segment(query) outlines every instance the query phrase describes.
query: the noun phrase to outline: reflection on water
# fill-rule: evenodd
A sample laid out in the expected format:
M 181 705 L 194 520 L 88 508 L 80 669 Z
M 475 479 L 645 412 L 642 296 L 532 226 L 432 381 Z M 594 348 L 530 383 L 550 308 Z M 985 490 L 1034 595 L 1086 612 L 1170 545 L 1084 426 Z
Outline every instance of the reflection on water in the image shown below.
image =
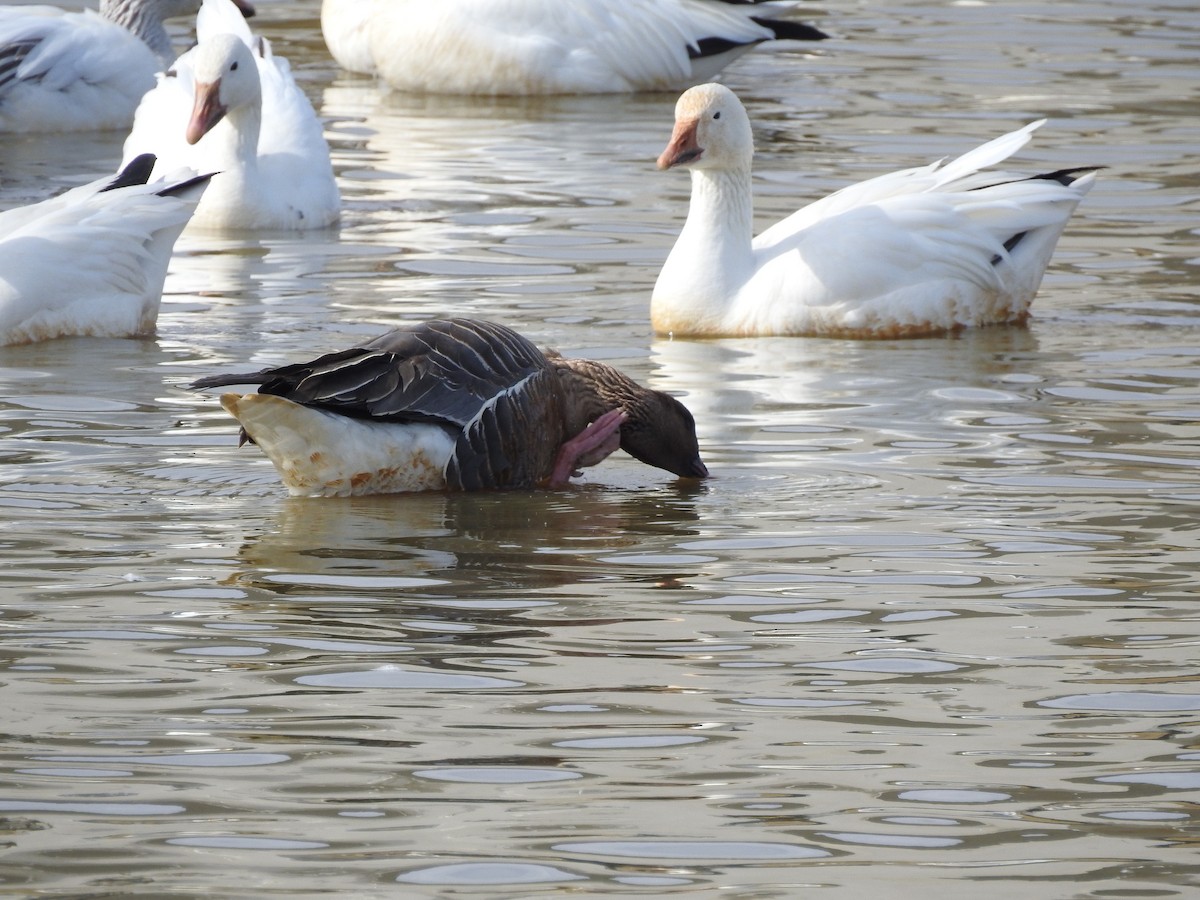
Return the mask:
M 393 96 L 332 68 L 316 32 L 317 3 L 260 4 L 262 22 L 325 116 L 347 207 L 339 234 L 234 237 L 186 233 L 173 263 L 156 340 L 71 340 L 0 350 L 0 539 L 7 712 L 0 811 L 7 886 L 24 893 L 252 896 L 398 890 L 414 896 L 593 894 L 739 896 L 909 897 L 967 891 L 980 898 L 1186 896 L 1195 882 L 1195 661 L 1198 360 L 1194 51 L 1200 20 L 1192 2 L 1089 0 L 1017 6 L 906 1 L 873 8 L 828 5 L 820 23 L 840 36 L 818 50 L 760 49 L 728 73 L 756 121 L 758 209 L 764 223 L 850 180 L 959 152 L 1035 117 L 1051 117 L 1015 166 L 1108 166 L 1066 233 L 1027 329 L 989 329 L 942 339 L 880 343 L 788 339 L 665 341 L 650 336 L 646 297 L 686 210 L 687 179 L 652 168 L 670 129 L 673 96 L 482 100 Z M 714 477 L 688 486 L 619 456 L 570 491 L 309 501 L 286 498 L 271 468 L 214 402 L 181 387 L 199 374 L 288 361 L 369 337 L 396 320 L 454 313 L 494 316 L 565 352 L 602 358 L 687 399 Z M 88 138 L 85 172 L 77 140 L 6 137 L 0 148 L 0 205 L 28 202 L 116 166 L 120 137 Z

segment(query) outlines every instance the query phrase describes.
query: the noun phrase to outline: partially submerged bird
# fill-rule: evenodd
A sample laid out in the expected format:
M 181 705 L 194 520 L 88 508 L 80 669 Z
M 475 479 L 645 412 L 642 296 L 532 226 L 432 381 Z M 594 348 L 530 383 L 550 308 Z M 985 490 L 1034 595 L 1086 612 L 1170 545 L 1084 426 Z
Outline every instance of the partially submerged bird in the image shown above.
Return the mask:
M 200 171 L 218 172 L 194 219 L 197 227 L 226 230 L 304 230 L 330 227 L 340 216 L 340 198 L 320 120 L 293 78 L 287 60 L 274 55 L 267 40 L 254 36 L 232 0 L 204 0 L 197 18 L 197 45 L 180 57 L 138 107 L 135 124 L 124 145 L 125 160 L 146 151 L 158 155 L 160 170 L 185 165 Z
M 200 0 L 100 0 L 99 11 L 70 12 L 50 6 L 9 6 L 0 8 L 0 132 L 59 132 L 129 128 L 140 98 L 155 85 L 155 76 L 176 58 L 163 20 L 196 13 Z M 239 0 L 243 15 L 254 15 L 250 4 Z
M 299 496 L 342 496 L 444 489 L 468 490 L 562 486 L 583 467 L 597 464 L 619 447 L 642 462 L 690 479 L 708 476 L 700 457 L 693 418 L 684 405 L 670 395 L 644 388 L 611 366 L 543 351 L 511 329 L 488 321 L 457 318 L 398 328 L 360 346 L 324 355 L 308 362 L 242 374 L 214 375 L 193 382 L 194 389 L 257 383 L 258 393 L 221 395 L 221 403 L 242 425 L 241 439 L 257 443 L 277 469 L 290 493 Z
M 168 265 L 176 240 L 188 222 L 208 184 L 210 176 L 181 173 L 170 179 L 146 183 L 155 162 L 151 155 L 135 159 L 116 177 L 99 180 L 42 202 L 0 213 L 0 345 L 26 343 L 68 336 L 134 337 L 154 333 Z
M 725 86 L 709 84 L 690 89 L 679 98 L 673 135 L 658 161 L 659 168 L 684 167 L 691 171 L 692 191 L 687 220 L 656 281 L 651 300 L 651 320 L 656 333 L 683 336 L 805 335 L 855 338 L 887 338 L 926 335 L 972 326 L 1024 321 L 1059 237 L 1077 204 L 1094 183 L 1094 166 L 1028 176 L 981 171 L 1018 151 L 1042 121 L 991 141 L 954 160 L 890 173 L 850 186 L 804 207 L 753 238 L 751 171 L 754 149 L 750 121 L 740 100 Z
M 379 75 L 394 89 L 428 93 L 499 95 L 609 93 L 677 89 L 713 78 L 730 62 L 766 40 L 822 40 L 828 36 L 814 27 L 779 16 L 795 3 L 763 3 L 759 0 L 437 0 L 323 0 L 321 22 L 326 42 L 337 63 L 353 71 Z

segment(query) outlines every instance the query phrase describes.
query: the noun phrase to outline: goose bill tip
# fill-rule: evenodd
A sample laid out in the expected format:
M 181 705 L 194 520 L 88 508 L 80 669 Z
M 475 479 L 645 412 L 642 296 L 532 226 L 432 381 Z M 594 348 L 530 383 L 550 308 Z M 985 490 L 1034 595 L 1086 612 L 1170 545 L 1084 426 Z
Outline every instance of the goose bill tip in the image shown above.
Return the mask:
M 657 160 L 657 168 L 662 169 L 667 169 L 693 162 L 700 158 L 703 152 L 697 141 L 698 119 L 677 122 L 668 144 Z
M 185 135 L 188 145 L 194 145 L 218 123 L 227 114 L 227 109 L 221 103 L 219 97 L 220 81 L 209 84 L 198 84 L 196 90 L 196 99 L 192 114 L 188 123 Z

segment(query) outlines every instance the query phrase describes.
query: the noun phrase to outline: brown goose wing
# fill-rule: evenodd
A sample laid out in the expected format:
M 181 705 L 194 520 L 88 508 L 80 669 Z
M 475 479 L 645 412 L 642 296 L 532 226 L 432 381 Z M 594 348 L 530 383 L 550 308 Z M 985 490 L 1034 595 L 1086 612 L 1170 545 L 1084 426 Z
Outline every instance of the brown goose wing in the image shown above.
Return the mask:
M 207 376 L 192 383 L 196 389 L 239 384 L 258 384 L 260 393 L 272 394 L 300 403 L 355 418 L 395 422 L 429 421 L 464 427 L 476 418 L 485 404 L 535 371 L 547 367 L 543 356 L 531 342 L 506 327 L 475 319 L 432 320 L 415 326 L 396 329 L 357 347 L 327 354 L 308 362 L 268 369 L 254 373 Z
M 448 487 L 469 490 L 493 487 L 533 487 L 551 474 L 559 446 L 566 437 L 561 380 L 552 368 L 544 366 L 531 372 L 523 379 L 497 395 L 480 409 L 478 415 L 463 429 L 445 473 Z

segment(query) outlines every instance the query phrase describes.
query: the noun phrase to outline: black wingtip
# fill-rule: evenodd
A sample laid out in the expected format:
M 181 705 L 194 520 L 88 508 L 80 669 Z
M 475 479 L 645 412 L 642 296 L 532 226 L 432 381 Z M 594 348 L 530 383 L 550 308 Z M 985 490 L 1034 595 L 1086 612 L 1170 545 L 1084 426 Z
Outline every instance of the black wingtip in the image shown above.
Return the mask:
M 217 173 L 209 173 L 202 175 L 198 175 L 180 182 L 171 185 L 156 193 L 160 196 L 176 196 L 185 192 L 196 185 L 205 184 Z
M 1091 172 L 1101 170 L 1105 166 L 1085 166 L 1058 170 L 1033 176 L 1029 180 L 1053 180 L 1065 186 L 1069 186 L 1083 176 Z
M 237 385 L 257 385 L 262 383 L 262 372 L 257 373 L 221 374 L 201 377 L 188 384 L 187 389 L 192 390 L 204 390 L 210 388 Z
M 810 25 L 800 22 L 782 19 L 774 19 L 762 17 L 750 17 L 758 24 L 774 32 L 776 40 L 817 41 L 829 39 L 830 35 Z
M 156 163 L 156 155 L 149 153 L 144 153 L 134 158 L 119 172 L 115 178 L 99 191 L 104 192 L 147 183 Z
M 1012 178 L 978 185 L 969 189 L 973 191 L 980 191 L 1006 184 L 1016 183 L 1025 181 L 1046 180 L 1054 181 L 1064 186 L 1069 186 L 1085 175 L 1092 172 L 1102 170 L 1106 166 L 1083 166 L 1057 170 L 1055 171 L 1017 178 Z
M 828 39 L 829 35 L 812 26 L 799 22 L 761 17 L 750 17 L 755 23 L 772 31 L 776 40 L 818 41 Z M 762 43 L 763 39 L 755 39 L 747 41 L 739 41 L 721 37 L 704 37 L 688 47 L 689 58 L 695 59 L 716 56 L 745 45 Z

